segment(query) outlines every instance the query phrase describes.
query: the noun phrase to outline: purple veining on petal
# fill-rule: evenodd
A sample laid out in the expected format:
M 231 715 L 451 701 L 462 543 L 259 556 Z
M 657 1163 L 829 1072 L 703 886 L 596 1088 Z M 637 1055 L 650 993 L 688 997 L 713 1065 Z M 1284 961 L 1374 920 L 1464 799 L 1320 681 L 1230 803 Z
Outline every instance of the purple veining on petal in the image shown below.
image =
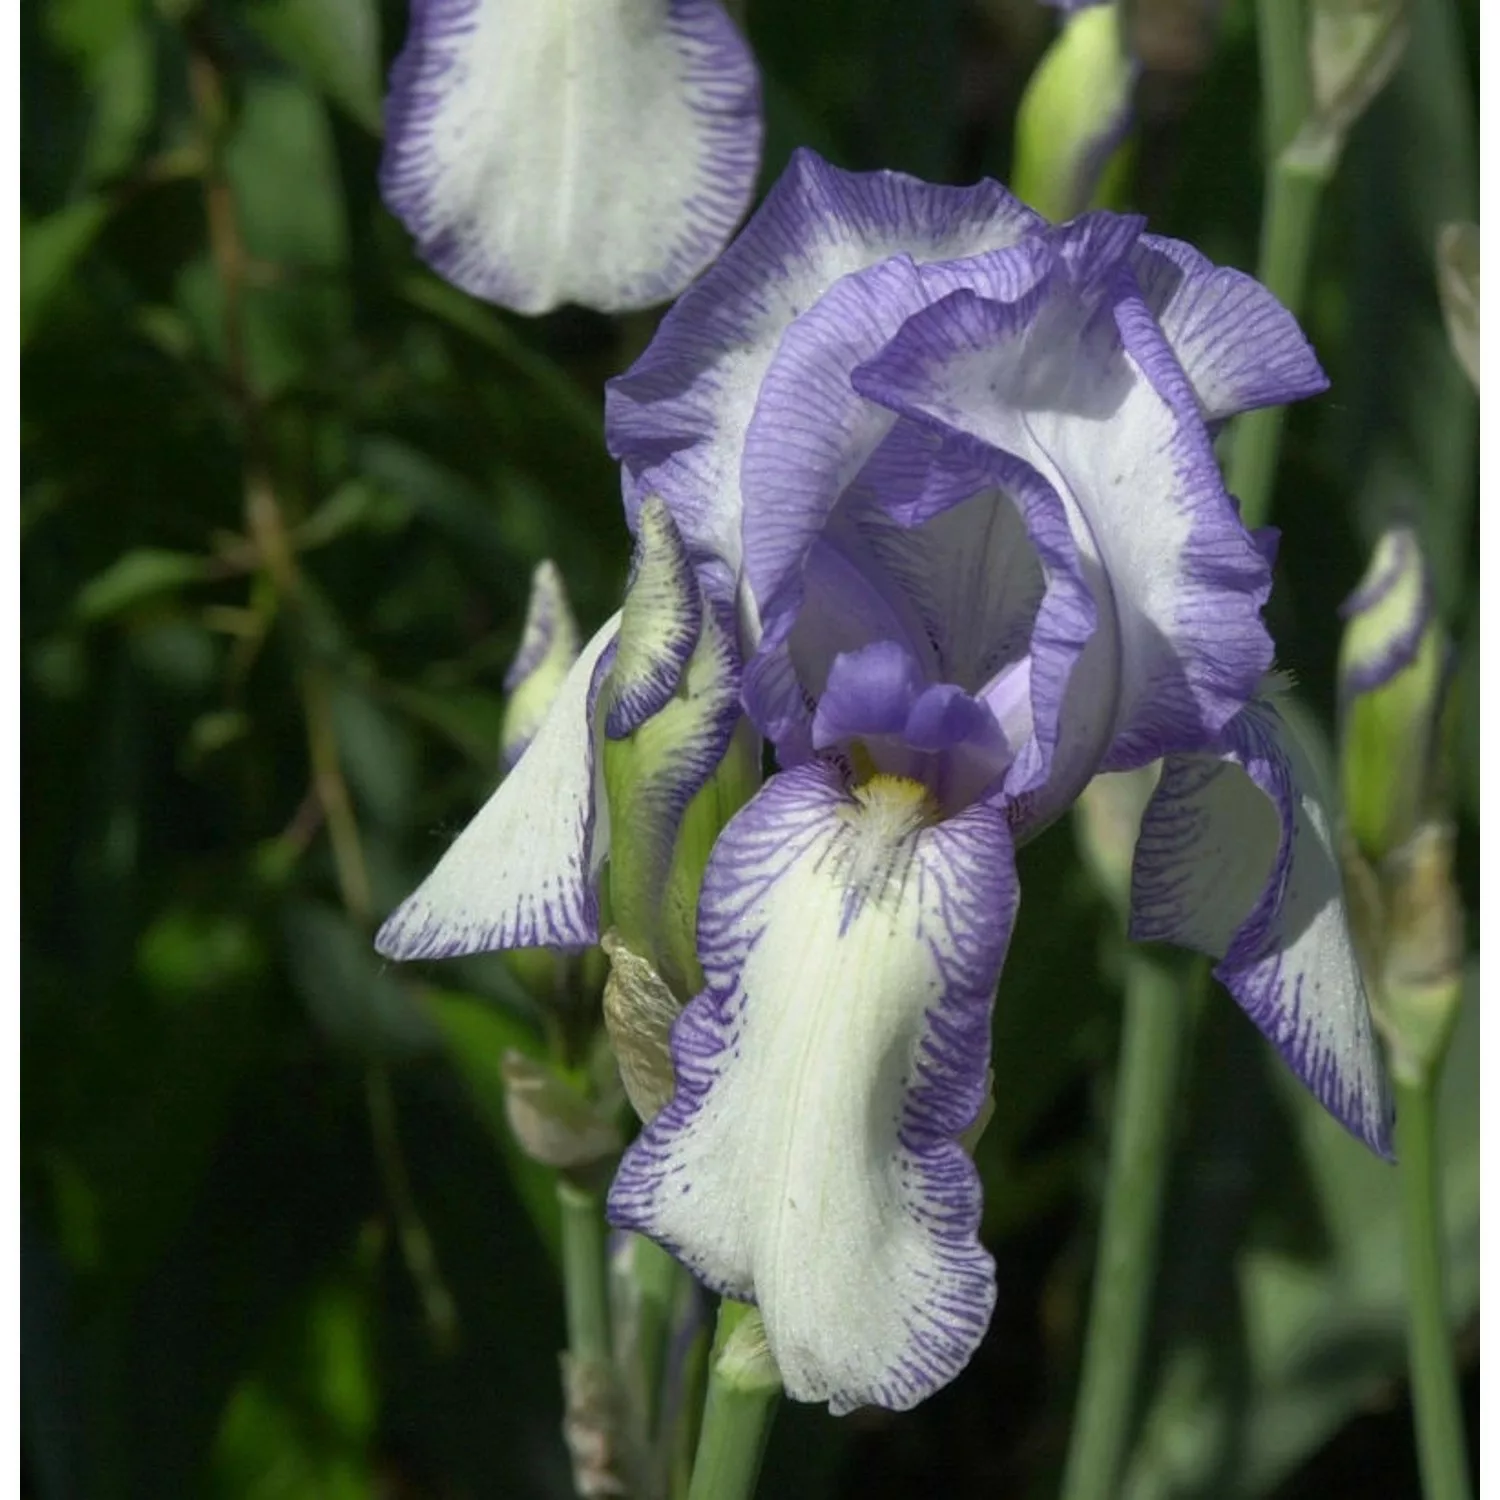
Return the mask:
M 1221 755 L 1168 756 L 1142 822 L 1132 877 L 1131 936 L 1137 940 L 1174 942 L 1220 958 L 1215 974 L 1333 1116 L 1381 1155 L 1390 1156 L 1392 1105 L 1347 919 L 1330 818 L 1318 795 L 1312 767 L 1272 706 L 1257 701 L 1225 728 Z
M 1131 260 L 1143 298 L 1185 372 L 1205 421 L 1214 425 L 1247 410 L 1299 400 L 1326 390 L 1329 382 L 1295 319 L 1264 286 L 1239 271 L 1217 266 L 1186 243 L 1158 236 L 1144 235 Z
M 776 776 L 727 827 L 709 862 L 700 909 L 700 945 L 708 985 L 677 1021 L 672 1038 L 678 1093 L 628 1151 L 609 1196 L 610 1221 L 657 1237 L 711 1286 L 727 1295 L 761 1301 L 771 1345 L 796 1397 L 828 1400 L 835 1413 L 871 1403 L 904 1410 L 953 1378 L 970 1357 L 986 1327 L 994 1296 L 992 1264 L 978 1242 L 979 1184 L 972 1163 L 955 1141 L 980 1112 L 986 1088 L 990 1007 L 1015 911 L 1016 891 L 1007 824 L 994 809 L 980 806 L 911 834 L 898 866 L 861 859 L 859 807 L 832 766 L 816 763 Z M 733 1148 L 756 1123 L 739 1115 L 736 1139 L 721 1149 L 717 1096 L 746 1064 L 746 1049 L 764 1046 L 744 984 L 761 943 L 774 941 L 765 924 L 781 882 L 807 871 L 810 862 L 823 880 L 858 882 L 856 910 L 873 901 L 920 902 L 919 941 L 924 941 L 939 979 L 909 1061 L 893 1056 L 887 1066 L 903 1068 L 904 1101 L 894 1127 L 894 1157 L 870 1166 L 887 1173 L 913 1240 L 869 1246 L 869 1255 L 894 1255 L 902 1282 L 888 1294 L 903 1299 L 890 1320 L 881 1307 L 864 1324 L 866 1341 L 879 1329 L 880 1345 L 857 1357 L 871 1368 L 853 1387 L 820 1376 L 819 1350 L 783 1342 L 807 1333 L 781 1325 L 779 1305 L 763 1300 L 774 1267 L 758 1257 L 747 1188 L 767 1163 L 736 1165 Z M 713 1206 L 692 1244 L 672 1237 L 669 1225 L 692 1221 L 676 1206 L 708 1193 Z M 799 1274 L 814 1279 L 835 1260 L 818 1243 L 798 1241 Z M 841 1344 L 842 1330 L 818 1330 L 827 1343 Z M 839 930 L 857 942 L 847 909 Z M 780 1107 L 763 1093 L 764 1108 Z
M 598 695 L 613 663 L 614 629 L 612 622 L 590 642 L 573 671 L 588 673 L 586 689 L 573 695 L 566 683 L 532 745 L 423 884 L 384 923 L 374 939 L 378 953 L 395 960 L 435 959 L 479 952 L 528 947 L 583 947 L 599 938 L 597 875 L 607 849 L 607 823 L 600 822 L 591 726 Z M 567 776 L 572 809 L 558 802 L 552 778 Z M 577 753 L 576 763 L 558 760 L 560 742 Z
M 1046 222 L 990 180 L 968 188 L 938 187 L 898 173 L 853 174 L 840 171 L 806 150 L 799 150 L 736 241 L 667 314 L 650 346 L 633 367 L 606 387 L 606 430 L 611 452 L 623 462 L 626 511 L 632 522 L 646 493 L 664 495 L 695 559 L 704 567 L 713 591 L 734 598 L 742 564 L 740 458 L 761 382 L 787 327 L 843 276 L 903 254 L 920 264 L 997 251 L 1043 229 Z
M 587 254 L 587 235 L 607 234 L 611 213 L 631 211 L 609 200 L 608 184 L 595 196 L 581 244 L 564 244 L 552 272 L 562 267 L 560 294 L 534 284 L 533 274 L 519 270 L 485 240 L 484 201 L 447 179 L 457 161 L 487 149 L 504 165 L 513 140 L 486 140 L 484 125 L 465 114 L 452 121 L 456 91 L 474 87 L 471 70 L 507 53 L 493 34 L 522 14 L 523 0 L 413 0 L 408 39 L 392 70 L 386 113 L 386 147 L 381 166 L 381 188 L 387 203 L 412 233 L 422 256 L 438 273 L 467 291 L 521 311 L 536 312 L 573 298 L 608 311 L 661 303 L 678 293 L 721 249 L 748 207 L 758 169 L 762 132 L 759 79 L 749 48 L 717 0 L 667 0 L 661 8 L 659 47 L 651 30 L 639 32 L 611 60 L 615 68 L 635 66 L 654 79 L 669 55 L 686 118 L 699 134 L 700 152 L 691 176 L 671 205 L 680 221 L 635 264 L 624 263 L 601 279 L 598 254 Z M 484 194 L 505 193 L 506 181 L 484 180 Z M 505 89 L 503 69 L 482 86 Z M 586 16 L 575 24 L 601 26 L 601 16 Z M 456 144 L 447 137 L 455 128 L 468 134 Z M 628 16 L 616 22 L 629 33 Z

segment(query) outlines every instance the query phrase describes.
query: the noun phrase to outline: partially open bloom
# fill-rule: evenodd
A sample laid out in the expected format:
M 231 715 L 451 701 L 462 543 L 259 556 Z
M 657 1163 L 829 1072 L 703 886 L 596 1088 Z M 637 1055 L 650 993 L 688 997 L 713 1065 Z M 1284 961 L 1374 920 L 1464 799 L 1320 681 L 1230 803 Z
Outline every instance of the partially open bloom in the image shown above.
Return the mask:
M 569 301 L 611 312 L 661 303 L 673 297 L 719 252 L 742 217 L 755 186 L 762 132 L 758 75 L 749 49 L 717 0 L 413 0 L 410 34 L 392 73 L 381 181 L 386 202 L 414 235 L 424 260 L 465 291 L 525 313 L 541 313 Z
M 1120 215 L 1093 214 L 1054 228 L 994 184 L 941 189 L 895 174 L 846 175 L 801 152 L 736 243 L 668 315 L 647 353 L 609 390 L 608 433 L 624 468 L 631 525 L 688 562 L 698 589 L 679 588 L 687 640 L 710 617 L 735 638 L 740 700 L 782 767 L 727 825 L 708 859 L 696 921 L 703 986 L 672 1029 L 676 1091 L 626 1154 L 609 1200 L 613 1222 L 658 1238 L 717 1291 L 757 1304 L 788 1393 L 832 1407 L 909 1407 L 955 1376 L 979 1344 L 995 1298 L 993 1263 L 979 1242 L 980 1182 L 963 1144 L 988 1099 L 990 1014 L 1020 896 L 1014 849 L 1067 809 L 1094 774 L 1164 761 L 1134 860 L 1136 934 L 1212 952 L 1230 990 L 1332 1113 L 1379 1151 L 1389 1149 L 1387 1092 L 1348 935 L 1326 813 L 1268 690 L 1272 645 L 1259 616 L 1270 587 L 1271 538 L 1247 533 L 1221 480 L 1209 434 L 1235 412 L 1320 391 L 1324 376 L 1292 319 L 1259 285 Z M 393 956 L 458 949 L 521 930 L 499 903 L 528 900 L 495 841 L 480 860 L 472 829 L 381 936 Z M 605 646 L 586 648 L 515 779 L 554 735 L 570 754 L 578 819 L 553 833 L 548 910 L 587 913 L 590 693 Z M 551 922 L 549 941 L 587 941 L 586 922 Z

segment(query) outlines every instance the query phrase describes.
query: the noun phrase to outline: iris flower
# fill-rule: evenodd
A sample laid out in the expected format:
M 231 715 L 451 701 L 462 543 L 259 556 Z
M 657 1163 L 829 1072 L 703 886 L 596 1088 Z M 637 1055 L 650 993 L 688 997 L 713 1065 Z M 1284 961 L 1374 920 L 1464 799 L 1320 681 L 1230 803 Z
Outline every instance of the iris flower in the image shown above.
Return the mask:
M 719 253 L 746 211 L 757 174 L 762 133 L 759 78 L 749 49 L 717 0 L 413 0 L 409 36 L 392 72 L 381 183 L 386 203 L 415 236 L 420 255 L 441 275 L 472 294 L 525 313 L 541 313 L 569 301 L 612 312 L 669 301 Z
M 708 858 L 695 935 L 705 981 L 671 1031 L 676 1091 L 623 1157 L 608 1203 L 613 1223 L 654 1236 L 718 1292 L 758 1304 L 787 1392 L 843 1412 L 865 1403 L 906 1409 L 952 1379 L 977 1348 L 995 1301 L 994 1263 L 979 1241 L 980 1182 L 963 1142 L 982 1121 L 989 1093 L 991 1011 L 1020 897 L 1015 849 L 1063 813 L 1095 774 L 1163 762 L 1135 852 L 1133 933 L 1214 954 L 1220 979 L 1331 1113 L 1379 1152 L 1389 1151 L 1388 1095 L 1345 917 L 1327 810 L 1280 712 L 1262 609 L 1271 585 L 1272 536 L 1247 532 L 1219 475 L 1211 435 L 1233 413 L 1322 391 L 1325 377 L 1293 320 L 1260 285 L 1123 216 L 1099 212 L 1053 227 L 992 182 L 949 189 L 891 173 L 846 174 L 803 151 L 723 258 L 669 313 L 649 349 L 608 391 L 607 424 L 640 550 L 620 645 L 613 620 L 581 654 L 530 749 L 426 884 L 390 919 L 379 942 L 395 958 L 599 937 L 594 882 L 609 845 L 593 770 L 603 737 L 702 701 L 705 681 L 725 683 L 775 751 L 779 769 L 725 827 Z M 732 727 L 721 692 L 682 766 L 689 786 Z M 694 689 L 687 676 L 709 636 L 724 644 Z M 1024 1058 L 995 1058 L 996 1087 Z

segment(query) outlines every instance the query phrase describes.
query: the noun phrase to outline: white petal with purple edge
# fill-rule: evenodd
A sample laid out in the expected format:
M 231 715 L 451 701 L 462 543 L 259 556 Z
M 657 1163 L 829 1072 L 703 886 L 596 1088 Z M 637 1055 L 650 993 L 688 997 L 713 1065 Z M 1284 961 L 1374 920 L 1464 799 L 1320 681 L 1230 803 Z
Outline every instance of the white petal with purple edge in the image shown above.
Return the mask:
M 1090 288 L 1058 273 L 1036 293 L 1017 302 L 998 302 L 960 291 L 912 318 L 881 355 L 854 373 L 857 388 L 915 420 L 969 435 L 1030 465 L 1061 499 L 1099 608 L 1099 628 L 1072 686 L 1076 698 L 1091 677 L 1086 732 L 1109 731 L 1092 751 L 1096 769 L 1125 769 L 1170 751 L 1203 745 L 1239 710 L 1270 663 L 1271 643 L 1258 614 L 1271 584 L 1269 568 L 1235 513 L 1187 384 L 1144 306 L 1117 274 Z M 1110 678 L 1118 685 L 1113 722 L 1102 724 L 1091 705 Z M 1076 257 L 1095 253 L 1080 232 Z
M 1206 422 L 1217 423 L 1247 410 L 1298 400 L 1325 390 L 1329 383 L 1297 321 L 1266 288 L 1245 273 L 1215 265 L 1191 247 L 1174 239 L 1145 235 L 1131 258 L 1145 303 L 1156 318 L 1192 386 Z
M 386 202 L 414 234 L 423 258 L 456 286 L 521 312 L 540 313 L 570 300 L 608 312 L 652 305 L 674 297 L 723 247 L 748 205 L 758 168 L 761 134 L 759 84 L 752 55 L 717 0 L 414 0 L 409 40 L 392 73 L 381 181 Z
M 1252 702 L 1225 730 L 1223 755 L 1169 756 L 1143 819 L 1132 871 L 1132 938 L 1177 943 L 1220 959 L 1215 974 L 1331 1114 L 1381 1155 L 1391 1155 L 1391 1108 L 1388 1086 L 1349 929 L 1330 818 L 1310 762 L 1288 726 L 1268 701 Z
M 544 946 L 582 946 L 598 940 L 597 873 L 607 852 L 608 829 L 596 776 L 596 733 L 593 719 L 602 666 L 619 628 L 617 614 L 591 639 L 568 674 L 530 747 L 424 882 L 385 922 L 374 940 L 378 952 L 391 959 L 441 958 L 491 950 Z
M 1001 249 L 1045 228 L 1045 222 L 993 181 L 966 188 L 934 186 L 893 171 L 852 175 L 834 168 L 809 151 L 800 150 L 732 246 L 668 313 L 649 348 L 630 370 L 606 387 L 606 428 L 611 452 L 624 463 L 627 512 L 633 517 L 647 493 L 663 494 L 696 560 L 717 559 L 716 592 L 733 598 L 741 568 L 740 458 L 763 378 L 788 326 L 842 277 L 902 254 L 920 264 Z
M 978 1241 L 981 1185 L 958 1139 L 980 1114 L 986 1094 L 990 1010 L 1018 901 L 1011 842 L 1003 815 L 982 805 L 935 824 L 925 792 L 914 783 L 880 777 L 851 793 L 834 767 L 816 762 L 774 777 L 723 832 L 707 869 L 700 908 L 699 941 L 708 988 L 690 1004 L 672 1032 L 677 1094 L 626 1154 L 609 1197 L 611 1220 L 659 1239 L 712 1288 L 757 1303 L 788 1394 L 844 1412 L 866 1403 L 905 1410 L 951 1380 L 970 1359 L 986 1328 L 995 1298 L 993 1262 Z

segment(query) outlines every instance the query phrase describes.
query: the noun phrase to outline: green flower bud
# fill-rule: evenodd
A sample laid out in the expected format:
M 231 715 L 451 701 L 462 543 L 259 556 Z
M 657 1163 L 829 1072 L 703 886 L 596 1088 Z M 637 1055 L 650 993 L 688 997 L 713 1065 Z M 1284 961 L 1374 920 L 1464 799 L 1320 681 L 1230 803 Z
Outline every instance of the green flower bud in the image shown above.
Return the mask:
M 697 895 L 710 850 L 726 821 L 754 792 L 759 776 L 759 743 L 740 712 L 738 660 L 731 625 L 706 601 L 672 518 L 662 502 L 650 498 L 642 508 L 633 574 L 625 599 L 615 659 L 601 702 L 605 733 L 603 763 L 610 824 L 609 890 L 612 919 L 623 945 L 654 968 L 673 994 L 687 999 L 702 986 L 695 945 Z
M 1415 533 L 1398 527 L 1381 537 L 1363 581 L 1341 610 L 1347 622 L 1339 660 L 1343 799 L 1349 833 L 1362 856 L 1374 866 L 1409 840 L 1434 804 L 1434 746 L 1446 675 L 1446 645 L 1434 616 L 1431 586 Z
M 501 739 L 502 761 L 507 768 L 514 766 L 538 730 L 579 653 L 580 639 L 558 568 L 549 560 L 538 565 L 533 574 L 527 615 L 518 652 L 503 683 L 509 696 L 502 721 Z
M 1403 56 L 1408 37 L 1404 0 L 1313 0 L 1309 38 L 1309 60 L 1313 97 L 1311 115 L 1287 150 L 1289 159 L 1320 178 L 1331 175 L 1350 129 L 1389 80 Z
M 1112 4 L 1083 10 L 1067 20 L 1030 78 L 1017 114 L 1013 189 L 1021 199 L 1055 222 L 1070 219 L 1091 205 L 1111 201 L 1127 162 L 1126 133 L 1129 126 L 1137 67 L 1125 45 L 1118 8 Z
M 573 1172 L 613 1161 L 624 1145 L 618 1121 L 618 1102 L 592 1100 L 543 1062 L 513 1049 L 505 1051 L 500 1064 L 508 1125 L 527 1156 L 543 1165 Z
M 1443 226 L 1438 235 L 1437 248 L 1438 285 L 1445 324 L 1453 352 L 1477 391 L 1479 387 L 1479 315 L 1480 233 L 1478 225 L 1470 223 L 1451 223 Z

